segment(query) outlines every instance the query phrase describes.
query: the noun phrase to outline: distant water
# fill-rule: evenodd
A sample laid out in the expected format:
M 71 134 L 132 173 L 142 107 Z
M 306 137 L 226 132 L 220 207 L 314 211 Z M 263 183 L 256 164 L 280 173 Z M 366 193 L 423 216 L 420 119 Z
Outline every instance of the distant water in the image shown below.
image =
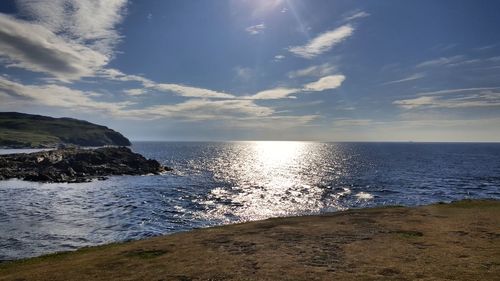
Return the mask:
M 176 172 L 155 176 L 131 176 L 113 177 L 109 180 L 75 184 L 42 184 L 12 180 L 0 182 L 0 260 L 14 259 L 122 240 L 137 239 L 213 225 L 283 216 L 320 213 L 361 207 L 387 205 L 416 205 L 467 198 L 500 198 L 500 144 L 337 143 L 279 142 L 239 142 L 217 143 L 163 142 L 162 143 L 140 142 L 133 144 L 133 150 L 174 168 Z

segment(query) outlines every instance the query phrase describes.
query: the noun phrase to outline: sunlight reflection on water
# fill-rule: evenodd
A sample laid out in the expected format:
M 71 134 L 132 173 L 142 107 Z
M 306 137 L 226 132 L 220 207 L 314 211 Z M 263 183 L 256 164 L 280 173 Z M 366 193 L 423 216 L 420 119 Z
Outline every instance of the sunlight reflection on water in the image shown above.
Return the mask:
M 225 157 L 221 154 L 215 163 L 215 177 L 231 182 L 232 186 L 228 188 L 217 187 L 212 190 L 206 199 L 197 201 L 207 208 L 197 214 L 204 218 L 233 221 L 235 217 L 242 221 L 252 220 L 303 213 L 315 213 L 326 209 L 337 210 L 342 208 L 338 203 L 339 198 L 350 193 L 349 188 L 343 188 L 335 192 L 330 193 L 325 183 L 332 175 L 338 177 L 343 173 L 343 163 L 346 159 L 342 157 L 342 150 L 318 147 L 318 143 L 298 142 L 270 141 L 266 142 L 247 142 L 235 153 L 236 157 Z

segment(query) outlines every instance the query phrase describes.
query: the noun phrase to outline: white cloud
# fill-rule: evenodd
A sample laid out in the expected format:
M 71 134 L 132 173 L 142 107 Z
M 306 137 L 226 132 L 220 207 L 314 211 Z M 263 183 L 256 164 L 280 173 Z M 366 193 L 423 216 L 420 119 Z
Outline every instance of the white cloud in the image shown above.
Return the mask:
M 47 73 L 62 80 L 72 80 L 87 76 L 91 76 L 96 71 L 108 63 L 109 58 L 104 55 L 85 46 L 71 42 L 66 42 L 45 27 L 24 21 L 18 20 L 4 14 L 0 14 L 0 56 L 4 57 L 8 62 L 10 67 L 17 67 L 26 69 L 31 71 Z
M 247 27 L 245 30 L 252 35 L 256 35 L 260 33 L 266 28 L 265 24 L 261 23 L 262 24 L 259 24 Z
M 102 68 L 112 59 L 114 46 L 119 42 L 121 37 L 116 30 L 116 25 L 122 21 L 125 11 L 127 0 L 91 0 L 87 1 L 69 0 L 16 0 L 16 6 L 22 20 L 0 13 L 0 56 L 9 64 L 6 66 L 22 68 L 31 71 L 44 73 L 63 81 L 77 80 L 83 77 L 93 76 L 95 72 Z
M 334 120 L 334 126 L 337 127 L 344 127 L 363 126 L 367 126 L 372 124 L 375 122 L 371 119 L 349 119 L 341 118 L 343 119 L 338 119 Z
M 104 78 L 119 81 L 126 81 L 124 82 L 132 81 L 139 82 L 145 85 L 151 86 L 155 84 L 154 82 L 148 79 L 138 75 L 132 75 L 126 74 L 116 69 L 112 69 L 108 68 L 109 69 L 102 69 L 98 71 L 97 75 Z
M 157 90 L 162 91 L 172 92 L 184 97 L 208 98 L 227 99 L 231 99 L 236 97 L 230 94 L 215 91 L 208 89 L 194 87 L 177 84 L 172 84 L 158 83 L 147 87 L 152 88 Z
M 17 0 L 16 3 L 20 13 L 25 17 L 32 21 L 71 41 L 77 42 L 106 55 L 111 56 L 114 45 L 119 42 L 120 36 L 116 30 L 115 26 L 122 21 L 124 16 L 127 0 L 90 0 L 86 1 L 76 0 Z
M 390 81 L 381 84 L 384 85 L 395 84 L 404 82 L 416 80 L 421 78 L 425 77 L 425 74 L 423 73 L 416 73 L 401 79 Z
M 281 116 L 250 117 L 245 118 L 231 119 L 226 120 L 226 124 L 224 124 L 225 127 L 242 128 L 253 128 L 251 129 L 260 128 L 271 129 L 273 131 L 306 126 L 310 126 L 310 123 L 321 117 L 317 115 L 313 115 L 291 116 L 289 115 L 285 116 L 281 115 Z
M 130 96 L 136 96 L 143 95 L 147 93 L 147 90 L 138 88 L 134 89 L 130 89 L 124 90 L 124 94 L 125 93 Z
M 287 98 L 297 98 L 294 96 L 289 96 L 293 94 L 298 94 L 306 92 L 318 92 L 326 90 L 333 89 L 340 87 L 345 79 L 345 75 L 330 75 L 320 78 L 319 80 L 306 84 L 301 88 L 292 88 L 280 87 L 261 91 L 252 96 L 248 96 L 244 97 L 245 99 L 262 100 L 282 99 Z
M 125 74 L 118 70 L 114 69 L 104 69 L 99 72 L 99 76 L 109 79 L 120 81 L 133 81 L 141 83 L 146 89 L 149 89 L 166 92 L 171 92 L 176 94 L 180 96 L 191 98 L 204 98 L 227 99 L 233 99 L 236 97 L 234 95 L 216 91 L 208 89 L 177 84 L 161 83 L 157 83 L 141 76 L 135 75 L 129 75 Z
M 338 119 L 333 122 L 334 129 L 349 129 L 347 128 L 357 129 L 354 127 L 360 127 L 364 130 L 368 129 L 377 132 L 376 137 L 380 139 L 380 135 L 385 135 L 379 130 L 384 128 L 386 129 L 412 131 L 419 129 L 443 129 L 453 127 L 460 127 L 464 128 L 479 127 L 497 127 L 499 123 L 500 118 L 490 118 L 468 119 L 446 118 L 442 118 L 436 119 L 435 117 L 427 118 L 422 118 L 417 117 L 413 118 L 400 120 L 383 120 L 361 119 Z M 407 135 L 406 133 L 402 135 Z
M 252 117 L 264 117 L 272 115 L 275 111 L 271 108 L 257 105 L 252 100 L 220 100 L 196 99 L 192 99 L 177 104 L 167 105 L 158 105 L 149 107 L 142 109 L 127 110 L 120 113 L 123 117 L 128 117 L 148 119 L 155 119 L 169 117 L 174 118 L 178 118 L 195 121 L 206 120 L 219 120 L 234 119 Z
M 366 17 L 370 16 L 370 14 L 366 12 L 362 11 L 360 11 L 344 18 L 344 21 L 351 21 L 357 19 Z
M 329 75 L 331 76 L 326 76 L 321 78 L 317 81 L 309 83 L 304 86 L 304 90 L 307 91 L 322 91 L 330 89 L 334 89 L 340 87 L 345 79 L 345 75 Z
M 486 107 L 500 107 L 500 93 L 489 91 L 482 91 L 474 94 L 466 94 L 450 96 L 441 96 L 437 95 L 431 96 L 422 96 L 417 98 L 401 100 L 397 100 L 392 103 L 406 109 L 425 108 L 463 108 Z
M 276 62 L 280 61 L 286 58 L 285 57 L 284 55 L 275 55 L 273 60 Z
M 454 67 L 475 65 L 480 66 L 487 66 L 495 63 L 500 62 L 500 56 L 485 58 L 468 58 L 462 55 L 456 55 L 458 56 L 447 57 L 443 57 L 431 60 L 425 61 L 416 65 L 417 68 L 428 67 L 442 66 L 449 67 Z
M 447 65 L 458 62 L 459 61 L 463 59 L 464 57 L 460 55 L 456 55 L 458 56 L 448 57 L 443 57 L 431 60 L 425 61 L 416 65 L 417 68 L 426 67 L 430 67 Z
M 458 93 L 474 91 L 478 91 L 489 90 L 500 89 L 500 87 L 476 87 L 474 88 L 464 88 L 452 89 L 448 89 L 436 91 L 424 92 L 418 93 L 416 94 L 417 96 L 434 95 L 453 94 Z
M 2 106 L 8 106 L 12 100 L 16 106 L 43 106 L 63 108 L 74 110 L 84 110 L 102 112 L 112 116 L 128 118 L 147 119 L 152 119 L 168 117 L 190 120 L 221 120 L 235 118 L 260 117 L 270 116 L 275 112 L 272 108 L 255 104 L 252 100 L 239 99 L 227 100 L 191 99 L 180 103 L 174 104 L 164 104 L 137 108 L 138 105 L 128 101 L 118 102 L 109 102 L 97 101 L 93 98 L 100 96 L 98 93 L 81 91 L 58 85 L 25 85 L 12 81 L 0 76 L 0 94 L 2 97 Z
M 4 96 L 8 96 L 7 100 L 15 100 L 17 106 L 27 104 L 31 105 L 68 108 L 71 109 L 85 110 L 100 111 L 115 114 L 133 103 L 129 102 L 104 102 L 96 101 L 92 98 L 100 95 L 96 93 L 81 91 L 58 85 L 25 85 L 0 77 L 0 93 L 4 93 Z
M 397 100 L 392 103 L 406 109 L 411 109 L 423 106 L 430 106 L 434 104 L 435 102 L 435 97 L 426 96 L 415 98 L 412 99 L 398 100 Z
M 298 70 L 289 72 L 288 75 L 289 78 L 305 77 L 310 76 L 315 77 L 319 77 L 329 75 L 336 71 L 337 68 L 333 65 L 329 63 L 325 63 L 320 65 L 310 66 L 310 67 Z
M 107 69 L 100 71 L 101 76 L 110 79 L 121 81 L 133 81 L 140 82 L 147 89 L 168 92 L 172 92 L 180 96 L 190 98 L 218 99 L 237 100 L 267 100 L 289 98 L 295 98 L 289 96 L 292 94 L 297 94 L 306 91 L 321 91 L 329 89 L 333 89 L 339 87 L 345 79 L 345 75 L 332 75 L 323 77 L 316 81 L 307 84 L 300 88 L 294 88 L 280 87 L 261 91 L 253 95 L 247 96 L 238 96 L 228 93 L 220 92 L 208 89 L 183 85 L 175 84 L 157 83 L 148 79 L 135 75 L 127 75 L 115 69 Z
M 333 89 L 340 87 L 345 79 L 345 75 L 330 75 L 320 78 L 319 80 L 306 84 L 301 88 L 292 88 L 280 87 L 261 91 L 252 96 L 248 96 L 244 97 L 245 99 L 262 100 L 282 99 L 287 98 L 297 98 L 294 96 L 289 96 L 293 94 L 298 94 L 306 92 L 318 92 L 326 90 Z
M 340 43 L 353 34 L 354 28 L 349 24 L 348 24 L 335 29 L 321 34 L 311 40 L 306 44 L 302 46 L 294 46 L 289 48 L 289 51 L 298 56 L 309 59 L 315 57 L 328 51 L 334 46 Z
M 290 88 L 275 88 L 273 89 L 265 90 L 257 93 L 254 95 L 249 97 L 249 99 L 265 99 L 267 100 L 272 99 L 276 99 L 291 98 L 289 95 L 300 92 L 300 89 Z

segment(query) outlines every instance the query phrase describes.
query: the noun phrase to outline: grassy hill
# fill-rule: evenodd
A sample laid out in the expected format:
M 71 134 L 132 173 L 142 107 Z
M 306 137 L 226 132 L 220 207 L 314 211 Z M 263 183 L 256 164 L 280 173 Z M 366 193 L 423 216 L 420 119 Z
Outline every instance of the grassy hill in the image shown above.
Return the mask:
M 60 144 L 68 144 L 82 146 L 92 146 L 115 145 L 126 146 L 130 145 L 130 141 L 119 133 L 104 126 L 91 123 L 86 121 L 69 118 L 57 118 L 13 112 L 0 112 L 0 146 L 4 147 L 19 148 L 31 148 L 54 147 Z

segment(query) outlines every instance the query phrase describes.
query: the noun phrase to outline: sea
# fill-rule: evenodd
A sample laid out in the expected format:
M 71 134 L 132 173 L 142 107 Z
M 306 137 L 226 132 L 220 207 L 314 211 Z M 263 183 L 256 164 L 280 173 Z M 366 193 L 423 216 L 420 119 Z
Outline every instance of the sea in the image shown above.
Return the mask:
M 259 142 L 134 142 L 131 149 L 174 169 L 173 171 L 158 175 L 132 176 L 112 176 L 108 180 L 83 183 L 38 183 L 15 180 L 0 181 L 0 261 L 19 259 L 113 242 L 140 239 L 211 226 L 266 219 L 273 217 L 306 215 L 340 211 L 348 209 L 392 205 L 412 206 L 465 199 L 487 198 L 500 199 L 500 144 L 486 143 L 336 143 L 263 141 Z M 0 150 L 1 154 L 15 151 Z

